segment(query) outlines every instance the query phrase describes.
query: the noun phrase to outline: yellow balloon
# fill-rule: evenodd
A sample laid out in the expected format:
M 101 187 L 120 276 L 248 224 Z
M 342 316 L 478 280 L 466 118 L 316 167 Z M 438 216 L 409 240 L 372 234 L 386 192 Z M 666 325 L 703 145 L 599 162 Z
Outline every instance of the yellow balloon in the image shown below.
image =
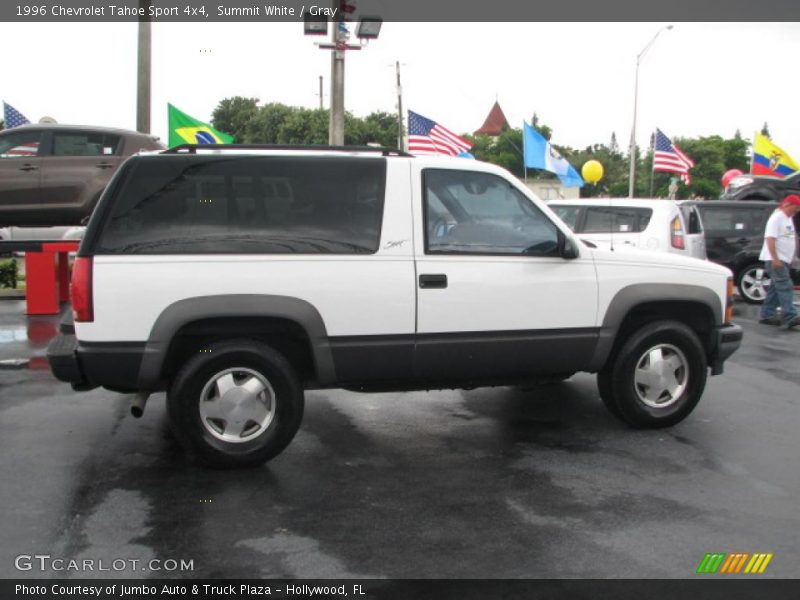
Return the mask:
M 596 160 L 588 160 L 583 166 L 581 172 L 584 180 L 590 183 L 595 183 L 602 179 L 604 172 L 602 164 Z

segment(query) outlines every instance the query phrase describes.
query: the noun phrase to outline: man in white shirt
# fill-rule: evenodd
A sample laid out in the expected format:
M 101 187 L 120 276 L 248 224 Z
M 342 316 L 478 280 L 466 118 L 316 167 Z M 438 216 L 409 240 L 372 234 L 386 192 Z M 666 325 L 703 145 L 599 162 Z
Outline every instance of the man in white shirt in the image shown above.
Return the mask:
M 796 254 L 797 236 L 792 218 L 800 211 L 800 195 L 788 195 L 768 219 L 765 229 L 765 239 L 759 259 L 765 262 L 765 268 L 771 280 L 764 303 L 761 308 L 759 322 L 763 324 L 781 325 L 789 329 L 800 326 L 800 319 L 793 303 L 794 292 L 790 272 L 790 266 Z M 777 316 L 777 306 L 781 307 L 782 319 Z

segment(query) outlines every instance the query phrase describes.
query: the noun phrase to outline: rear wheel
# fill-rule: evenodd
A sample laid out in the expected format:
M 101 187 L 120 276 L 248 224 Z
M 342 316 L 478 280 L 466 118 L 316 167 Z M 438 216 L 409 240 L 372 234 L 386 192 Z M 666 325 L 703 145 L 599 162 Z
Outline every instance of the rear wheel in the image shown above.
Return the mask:
M 655 428 L 671 426 L 683 420 L 695 407 L 703 393 L 707 376 L 707 363 L 704 350 L 696 334 L 684 324 L 674 321 L 658 321 L 646 324 L 632 333 L 598 376 L 598 385 L 602 399 L 612 413 L 633 427 L 642 428 Z
M 235 340 L 215 344 L 205 348 L 187 362 L 175 378 L 168 393 L 168 409 L 170 421 L 176 437 L 186 450 L 202 464 L 219 468 L 259 465 L 279 454 L 292 440 L 301 423 L 304 405 L 302 388 L 290 364 L 282 355 L 263 343 L 247 340 Z
M 771 281 L 762 263 L 754 263 L 740 270 L 736 283 L 739 294 L 745 302 L 752 304 L 760 304 L 764 302 Z

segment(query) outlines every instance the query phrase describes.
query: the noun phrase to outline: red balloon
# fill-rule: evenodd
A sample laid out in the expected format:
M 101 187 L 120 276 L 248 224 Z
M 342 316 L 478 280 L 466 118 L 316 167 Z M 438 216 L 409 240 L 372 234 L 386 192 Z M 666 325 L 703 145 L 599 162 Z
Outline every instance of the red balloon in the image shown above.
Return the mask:
M 727 188 L 731 181 L 735 178 L 743 174 L 742 170 L 736 169 L 730 169 L 723 174 L 721 181 L 723 188 Z

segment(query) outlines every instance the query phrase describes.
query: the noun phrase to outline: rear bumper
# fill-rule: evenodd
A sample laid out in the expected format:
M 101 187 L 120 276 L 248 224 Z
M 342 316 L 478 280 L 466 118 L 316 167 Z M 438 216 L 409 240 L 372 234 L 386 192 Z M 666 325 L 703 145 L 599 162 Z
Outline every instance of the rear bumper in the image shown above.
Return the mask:
M 47 349 L 47 357 L 52 372 L 57 379 L 69 383 L 77 390 L 85 390 L 100 386 L 117 391 L 131 392 L 138 390 L 138 377 L 144 351 L 144 343 L 103 343 L 99 344 L 79 343 L 73 333 L 63 333 L 53 339 Z
M 740 326 L 733 324 L 726 324 L 716 328 L 714 332 L 714 336 L 712 340 L 712 350 L 709 357 L 709 364 L 712 370 L 712 375 L 722 374 L 724 362 L 740 347 L 743 336 L 743 331 Z

